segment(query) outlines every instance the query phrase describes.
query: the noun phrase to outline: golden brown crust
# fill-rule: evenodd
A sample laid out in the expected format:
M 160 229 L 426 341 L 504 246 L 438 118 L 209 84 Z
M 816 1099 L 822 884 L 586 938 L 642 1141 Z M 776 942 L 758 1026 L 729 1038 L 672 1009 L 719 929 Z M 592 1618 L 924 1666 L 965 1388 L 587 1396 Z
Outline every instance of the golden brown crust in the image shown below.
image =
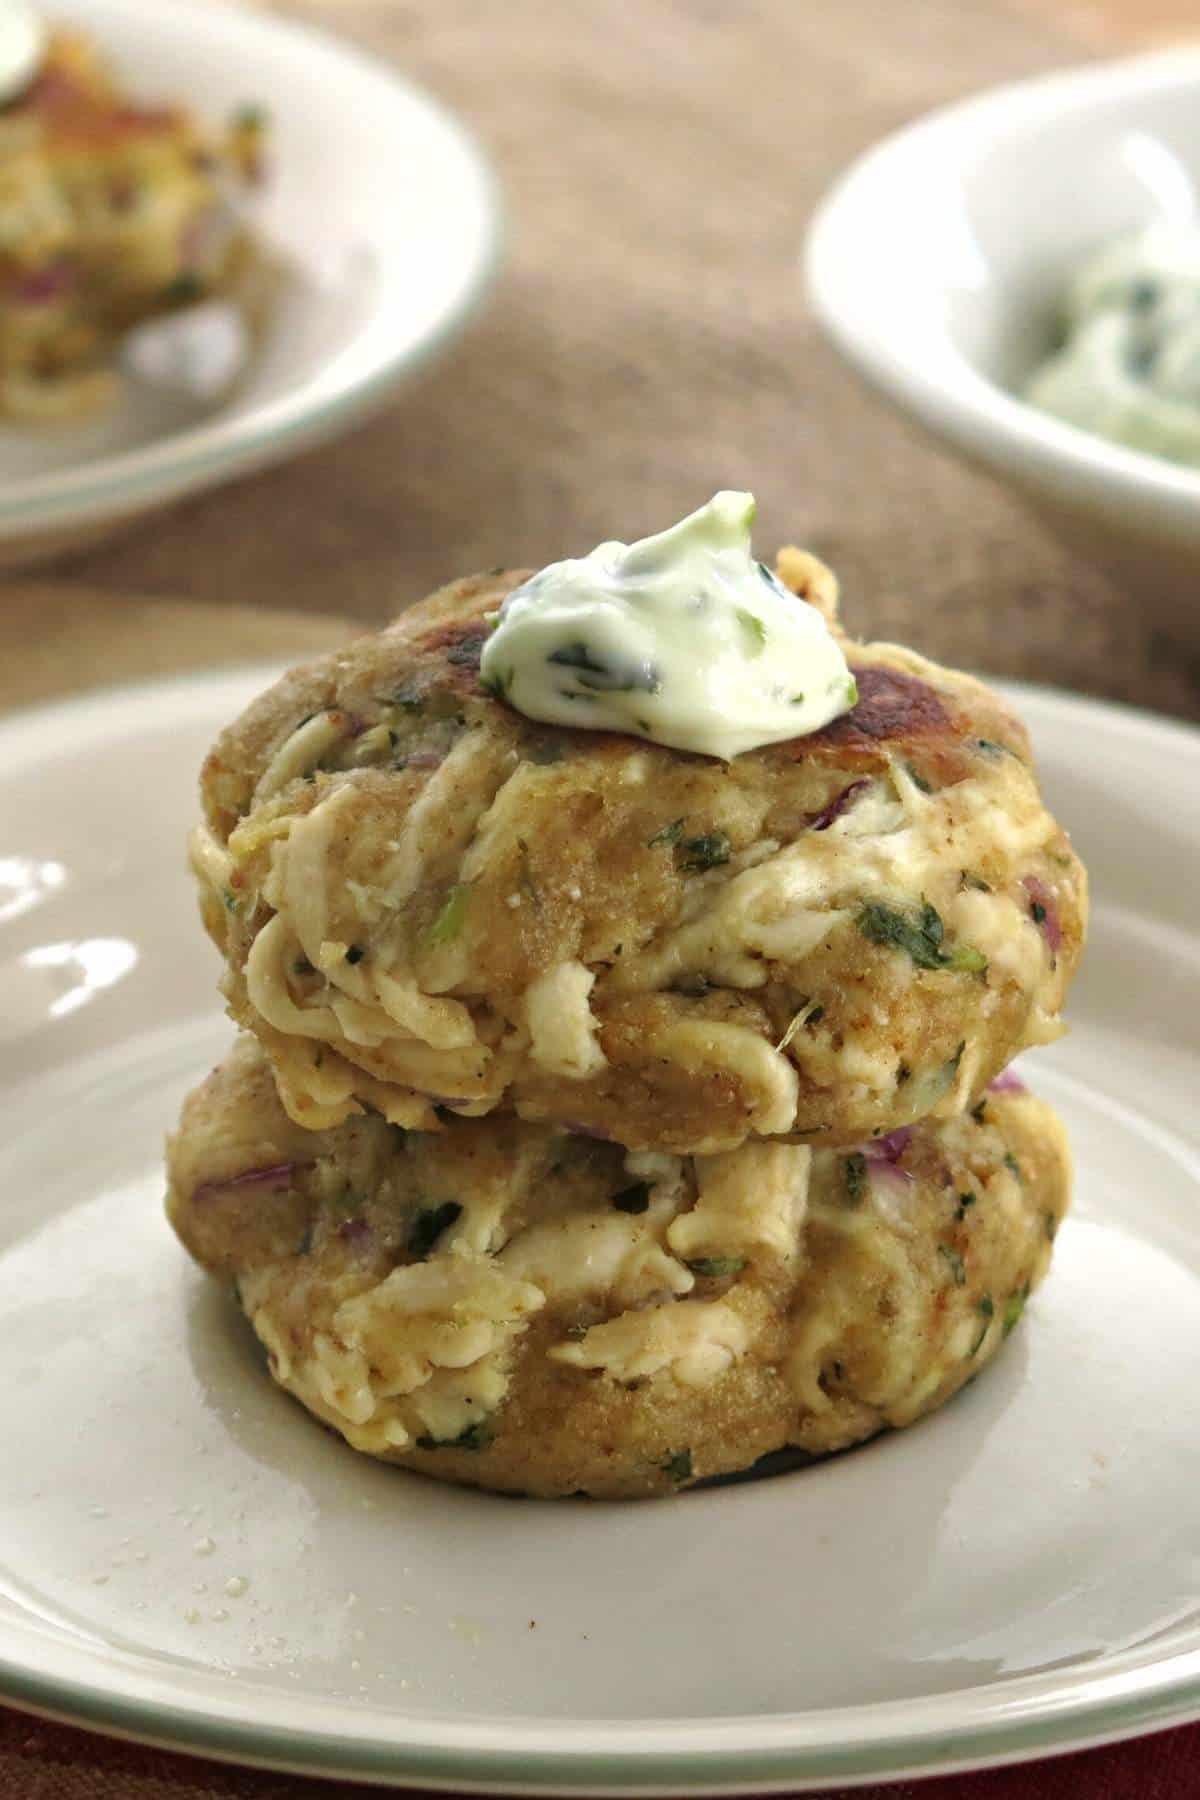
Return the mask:
M 1063 1131 L 1049 1108 L 1022 1091 L 989 1092 L 976 1112 L 839 1154 L 754 1146 L 719 1159 L 628 1161 L 620 1148 L 503 1118 L 457 1122 L 441 1135 L 406 1134 L 371 1116 L 318 1134 L 299 1134 L 278 1103 L 259 1048 L 246 1038 L 188 1101 L 169 1153 L 169 1216 L 185 1244 L 204 1266 L 234 1280 L 278 1380 L 356 1447 L 442 1478 L 508 1492 L 629 1497 L 670 1493 L 696 1479 L 739 1470 L 784 1445 L 820 1454 L 915 1420 L 945 1401 L 998 1351 L 1045 1272 L 1069 1195 L 1069 1162 Z M 706 1310 L 721 1322 L 716 1341 L 646 1358 L 646 1336 Z M 453 1295 L 417 1303 L 404 1287 L 409 1278 L 459 1281 Z
M 204 765 L 202 788 L 210 839 L 230 860 L 224 910 L 207 887 L 204 921 L 229 958 L 229 1010 L 271 1050 L 294 1118 L 320 1126 L 390 1092 L 398 1121 L 436 1128 L 435 1106 L 508 1107 L 641 1146 L 682 1153 L 733 1147 L 749 1134 L 790 1134 L 833 1146 L 967 1103 L 1022 1045 L 1049 1039 L 1083 941 L 1086 881 L 1067 839 L 1041 807 L 1023 727 L 990 689 L 895 646 L 846 644 L 861 690 L 856 709 L 820 733 L 721 762 L 614 734 L 557 730 L 523 718 L 479 687 L 478 662 L 488 618 L 521 575 L 499 573 L 455 583 L 407 612 L 389 629 L 285 677 L 223 734 Z M 332 802 L 322 854 L 326 938 L 363 959 L 345 991 L 376 1009 L 371 1033 L 325 1035 L 319 1080 L 289 1007 L 323 1004 L 342 974 L 294 980 L 272 1018 L 246 972 L 259 936 L 280 911 L 295 827 Z M 466 1009 L 473 1054 L 423 1056 L 388 1026 L 365 979 L 378 967 Z M 581 970 L 576 1057 L 565 1062 L 531 1047 L 527 1010 L 539 980 Z M 297 927 L 295 904 L 287 927 L 292 969 L 317 964 L 316 926 Z M 315 721 L 322 736 L 305 764 L 288 760 Z M 420 816 L 421 843 L 405 848 Z

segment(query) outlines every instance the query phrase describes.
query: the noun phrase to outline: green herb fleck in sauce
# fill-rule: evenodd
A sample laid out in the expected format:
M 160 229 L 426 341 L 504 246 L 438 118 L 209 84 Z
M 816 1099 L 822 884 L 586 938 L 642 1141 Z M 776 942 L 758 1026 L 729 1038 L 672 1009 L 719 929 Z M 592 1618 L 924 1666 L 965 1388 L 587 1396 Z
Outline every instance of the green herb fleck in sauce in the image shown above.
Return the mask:
M 758 657 L 764 652 L 767 639 L 767 629 L 763 620 L 747 608 L 737 607 L 735 613 L 746 640 L 748 657 Z

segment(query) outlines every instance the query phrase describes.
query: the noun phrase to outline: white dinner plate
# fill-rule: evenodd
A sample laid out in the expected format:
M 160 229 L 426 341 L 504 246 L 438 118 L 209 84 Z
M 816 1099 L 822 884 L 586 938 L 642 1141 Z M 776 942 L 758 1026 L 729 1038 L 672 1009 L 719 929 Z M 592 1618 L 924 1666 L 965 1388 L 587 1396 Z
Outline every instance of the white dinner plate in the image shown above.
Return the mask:
M 182 100 L 208 121 L 219 122 L 247 103 L 262 106 L 269 117 L 268 179 L 250 206 L 251 223 L 281 272 L 279 291 L 247 375 L 230 398 L 217 404 L 183 400 L 146 385 L 128 386 L 112 410 L 78 424 L 32 427 L 0 419 L 0 557 L 12 560 L 91 534 L 167 501 L 283 459 L 348 427 L 382 402 L 403 378 L 452 336 L 485 286 L 496 256 L 498 208 L 492 177 L 464 126 L 399 71 L 318 29 L 210 0 L 40 0 L 46 16 L 89 33 L 109 56 L 128 91 L 144 102 Z
M 926 1773 L 1092 1744 L 1200 1714 L 1200 733 L 1044 690 L 1022 691 L 1052 803 L 1073 830 L 1095 880 L 1095 920 L 1066 1040 L 1027 1061 L 1026 1072 L 1067 1117 L 1077 1158 L 1077 1197 L 1048 1282 L 995 1366 L 930 1421 L 800 1472 L 645 1503 L 521 1502 L 445 1487 L 354 1455 L 272 1385 L 230 1300 L 186 1260 L 161 1218 L 161 1142 L 182 1097 L 229 1042 L 182 858 L 199 760 L 212 735 L 268 678 L 261 669 L 126 690 L 12 718 L 0 727 L 0 1444 L 0 1695 L 37 1711 L 185 1749 L 306 1771 L 493 1791 L 647 1794 L 730 1792 Z

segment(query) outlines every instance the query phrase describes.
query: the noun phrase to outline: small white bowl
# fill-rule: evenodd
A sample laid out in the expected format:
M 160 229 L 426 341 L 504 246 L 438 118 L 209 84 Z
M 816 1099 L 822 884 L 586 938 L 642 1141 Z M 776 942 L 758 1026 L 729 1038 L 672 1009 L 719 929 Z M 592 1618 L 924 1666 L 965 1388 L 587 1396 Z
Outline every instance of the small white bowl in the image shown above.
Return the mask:
M 1052 418 L 1018 399 L 1015 391 L 1048 347 L 1056 302 L 1071 271 L 1091 249 L 1156 220 L 1185 221 L 1195 217 L 1200 179 L 1200 50 L 1179 50 L 1084 68 L 1006 87 L 936 113 L 884 141 L 857 162 L 824 200 L 810 228 L 805 255 L 807 295 L 820 323 L 851 364 L 904 412 L 1020 493 L 1058 532 L 1128 585 L 1140 606 L 1175 636 L 1200 641 L 1200 472 L 1118 446 Z
M 205 0 L 43 0 L 46 17 L 94 36 L 138 99 L 183 102 L 216 122 L 244 103 L 262 104 L 270 116 L 270 177 L 253 206 L 252 223 L 283 266 L 281 291 L 248 374 L 231 398 L 214 408 L 145 390 L 126 393 L 110 412 L 78 425 L 33 428 L 0 421 L 0 561 L 17 561 L 89 537 L 164 502 L 270 464 L 345 429 L 381 403 L 398 383 L 460 326 L 491 272 L 496 255 L 498 210 L 493 178 L 465 130 L 445 109 L 386 65 L 320 31 Z

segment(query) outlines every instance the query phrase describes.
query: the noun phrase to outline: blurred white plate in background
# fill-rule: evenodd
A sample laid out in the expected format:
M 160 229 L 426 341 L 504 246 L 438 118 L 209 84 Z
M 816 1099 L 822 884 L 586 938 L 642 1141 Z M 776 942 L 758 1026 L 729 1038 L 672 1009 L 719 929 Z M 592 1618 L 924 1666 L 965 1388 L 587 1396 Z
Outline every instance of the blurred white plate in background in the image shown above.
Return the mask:
M 195 769 L 213 736 L 266 682 L 261 669 L 132 689 L 19 716 L 0 727 L 0 983 L 0 1563 L 0 1697 L 86 1724 L 238 1760 L 460 1790 L 668 1795 L 802 1788 L 1039 1755 L 1200 1715 L 1200 1024 L 1200 734 L 1136 714 L 1034 689 L 1020 691 L 1050 803 L 1071 826 L 1095 883 L 1094 927 L 1064 1041 L 1028 1059 L 1026 1073 L 1067 1119 L 1077 1161 L 1077 1195 L 1047 1283 L 994 1367 L 929 1421 L 807 1470 L 650 1503 L 521 1502 L 437 1485 L 355 1455 L 273 1386 L 233 1301 L 190 1265 L 162 1219 L 162 1141 L 183 1096 L 231 1041 L 183 862 L 182 834 L 195 809 Z
M 488 280 L 497 254 L 498 208 L 493 178 L 466 131 L 443 107 L 385 64 L 318 30 L 205 0 L 44 0 L 47 18 L 88 32 L 111 58 L 122 82 L 141 101 L 182 101 L 214 123 L 248 102 L 264 106 L 270 117 L 269 179 L 250 209 L 252 224 L 283 265 L 282 285 L 262 342 L 232 398 L 218 403 L 132 383 L 113 409 L 79 424 L 30 427 L 0 420 L 0 562 L 35 555 L 176 498 L 281 460 L 350 426 L 382 402 L 401 379 L 457 330 Z

